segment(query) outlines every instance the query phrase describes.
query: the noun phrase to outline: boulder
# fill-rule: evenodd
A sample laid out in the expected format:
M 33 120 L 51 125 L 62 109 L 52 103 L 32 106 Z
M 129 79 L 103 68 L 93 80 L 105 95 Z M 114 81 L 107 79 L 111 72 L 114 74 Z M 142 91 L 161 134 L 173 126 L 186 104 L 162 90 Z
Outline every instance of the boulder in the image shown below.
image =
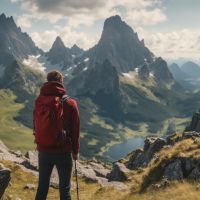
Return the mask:
M 199 167 L 195 167 L 192 171 L 189 176 L 189 178 L 197 181 L 200 181 L 200 168 Z
M 21 163 L 22 165 L 29 169 L 33 170 L 37 170 L 38 168 L 38 152 L 34 151 L 33 153 L 33 151 L 29 151 L 25 154 L 25 158 Z
M 168 180 L 172 181 L 175 180 L 179 180 L 183 179 L 183 176 L 182 163 L 180 159 L 176 159 L 174 160 L 165 167 L 164 172 L 164 173 L 163 177 Z
M 148 162 L 148 159 L 146 155 L 142 149 L 138 149 L 134 152 L 133 153 L 126 164 L 127 168 L 132 170 L 139 169 L 139 168 L 147 166 Z
M 4 165 L 0 165 L 0 199 L 2 198 L 6 189 L 7 188 L 11 178 L 11 171 L 3 166 Z
M 113 167 L 111 171 L 107 176 L 109 181 L 124 181 L 128 180 L 128 174 L 130 171 L 124 164 L 117 162 L 116 161 L 113 165 Z
M 159 152 L 163 147 L 167 145 L 167 143 L 165 139 L 154 137 L 147 137 L 144 144 L 144 150 L 140 149 L 136 150 L 132 155 L 126 163 L 127 168 L 134 170 L 138 169 L 142 167 L 146 167 L 153 157 L 154 157 L 155 153 Z
M 197 112 L 193 115 L 192 120 L 189 126 L 187 126 L 185 130 L 186 132 L 191 131 L 193 131 L 200 132 L 200 111 Z
M 23 159 L 18 157 L 15 155 L 9 152 L 8 148 L 4 145 L 4 144 L 0 139 L 0 160 L 6 160 L 14 162 L 19 163 L 23 161 Z
M 93 169 L 96 174 L 96 176 L 101 177 L 105 177 L 103 178 L 107 177 L 108 173 L 110 173 L 110 170 L 105 167 L 100 163 L 92 162 L 90 162 L 90 165 L 92 169 Z

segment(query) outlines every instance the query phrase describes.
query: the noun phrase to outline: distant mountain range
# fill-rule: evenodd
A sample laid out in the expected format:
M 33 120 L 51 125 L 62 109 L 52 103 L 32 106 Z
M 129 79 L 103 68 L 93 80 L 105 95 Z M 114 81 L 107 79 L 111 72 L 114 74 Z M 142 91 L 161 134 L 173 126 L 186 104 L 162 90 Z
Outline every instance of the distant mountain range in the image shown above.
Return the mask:
M 165 60 L 160 57 L 156 57 L 145 45 L 144 40 L 139 40 L 137 33 L 118 16 L 113 16 L 105 20 L 102 34 L 98 43 L 93 47 L 86 51 L 80 48 L 76 45 L 70 48 L 66 47 L 59 35 L 48 52 L 44 52 L 35 45 L 31 38 L 18 27 L 16 25 L 12 17 L 8 18 L 3 13 L 0 17 L 0 85 L 2 89 L 11 90 L 17 97 L 16 101 L 25 105 L 15 119 L 29 127 L 32 127 L 31 111 L 33 108 L 33 101 L 38 92 L 41 85 L 45 80 L 45 73 L 53 69 L 61 70 L 65 77 L 65 85 L 69 94 L 78 99 L 81 116 L 82 144 L 82 152 L 84 156 L 97 156 L 101 157 L 111 143 L 126 139 L 131 136 L 140 134 L 145 128 L 145 134 L 166 132 L 169 125 L 168 120 L 172 117 L 178 118 L 182 116 L 186 109 L 184 105 L 187 101 L 189 97 L 183 88 L 176 81 L 173 76 L 174 72 L 180 70 L 177 66 L 171 68 L 171 73 Z M 192 113 L 192 107 L 189 112 L 187 109 L 186 116 Z M 192 106 L 196 107 L 198 102 Z
M 170 70 L 173 75 L 174 78 L 185 88 L 190 90 L 194 90 L 199 89 L 200 85 L 200 66 L 197 64 L 191 61 L 189 61 L 180 66 L 175 63 L 171 64 L 169 67 Z

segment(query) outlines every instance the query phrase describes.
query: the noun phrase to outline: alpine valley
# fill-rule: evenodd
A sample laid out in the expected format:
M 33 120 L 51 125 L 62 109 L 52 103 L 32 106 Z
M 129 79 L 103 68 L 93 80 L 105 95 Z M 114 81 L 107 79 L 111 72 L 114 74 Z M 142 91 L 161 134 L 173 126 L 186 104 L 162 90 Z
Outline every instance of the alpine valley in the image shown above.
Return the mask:
M 65 75 L 65 86 L 70 96 L 77 99 L 80 111 L 81 121 L 81 156 L 84 158 L 90 158 L 94 157 L 106 161 L 112 160 L 112 156 L 107 153 L 110 147 L 134 137 L 144 137 L 148 135 L 154 135 L 165 136 L 170 133 L 183 131 L 186 125 L 190 120 L 193 113 L 200 107 L 200 92 L 195 92 L 181 83 L 178 79 L 174 79 L 173 68 L 177 72 L 179 76 L 186 78 L 187 66 L 183 66 L 184 71 L 179 72 L 177 66 L 171 67 L 170 72 L 166 61 L 158 57 L 145 46 L 144 40 L 140 40 L 137 33 L 118 16 L 113 16 L 105 20 L 102 34 L 97 44 L 88 50 L 84 50 L 80 48 L 75 44 L 70 48 L 65 46 L 61 38 L 58 36 L 49 51 L 45 52 L 36 46 L 27 33 L 22 32 L 21 28 L 16 26 L 13 17 L 7 17 L 3 13 L 0 17 L 0 125 L 0 137 L 5 144 L 10 148 L 14 150 L 18 149 L 25 151 L 34 148 L 32 132 L 32 112 L 35 98 L 39 92 L 39 88 L 45 80 L 45 73 L 54 69 L 59 70 Z

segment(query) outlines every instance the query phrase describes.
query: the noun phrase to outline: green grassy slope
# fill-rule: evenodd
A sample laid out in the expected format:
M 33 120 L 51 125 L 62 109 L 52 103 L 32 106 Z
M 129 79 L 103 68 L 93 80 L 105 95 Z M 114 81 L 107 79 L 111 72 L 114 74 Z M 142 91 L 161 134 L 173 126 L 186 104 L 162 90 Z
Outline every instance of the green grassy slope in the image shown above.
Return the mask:
M 15 118 L 18 117 L 20 111 L 24 108 L 25 104 L 16 103 L 15 101 L 17 97 L 14 94 L 11 90 L 0 89 L 0 138 L 10 149 L 17 150 L 21 150 L 25 151 L 26 150 L 33 149 L 35 145 L 33 143 L 32 129 L 28 128 L 21 123 L 16 121 Z

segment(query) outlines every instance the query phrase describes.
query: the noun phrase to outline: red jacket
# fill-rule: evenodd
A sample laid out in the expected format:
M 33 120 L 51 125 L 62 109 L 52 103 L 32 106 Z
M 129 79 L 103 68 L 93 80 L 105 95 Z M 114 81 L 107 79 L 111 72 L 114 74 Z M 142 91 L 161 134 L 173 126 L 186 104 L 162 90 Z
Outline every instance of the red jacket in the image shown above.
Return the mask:
M 49 147 L 38 145 L 37 149 L 41 152 L 54 153 L 66 153 L 71 152 L 74 154 L 78 154 L 80 147 L 80 126 L 79 113 L 77 103 L 75 100 L 69 97 L 66 102 L 63 106 L 64 116 L 64 127 L 62 127 L 66 130 L 69 130 L 71 138 L 71 144 L 66 144 L 66 146 L 62 149 L 58 147 Z M 66 92 L 64 87 L 61 83 L 54 81 L 50 81 L 52 82 L 47 82 L 41 87 L 40 91 L 40 95 L 48 96 L 57 96 L 61 97 L 66 94 Z

